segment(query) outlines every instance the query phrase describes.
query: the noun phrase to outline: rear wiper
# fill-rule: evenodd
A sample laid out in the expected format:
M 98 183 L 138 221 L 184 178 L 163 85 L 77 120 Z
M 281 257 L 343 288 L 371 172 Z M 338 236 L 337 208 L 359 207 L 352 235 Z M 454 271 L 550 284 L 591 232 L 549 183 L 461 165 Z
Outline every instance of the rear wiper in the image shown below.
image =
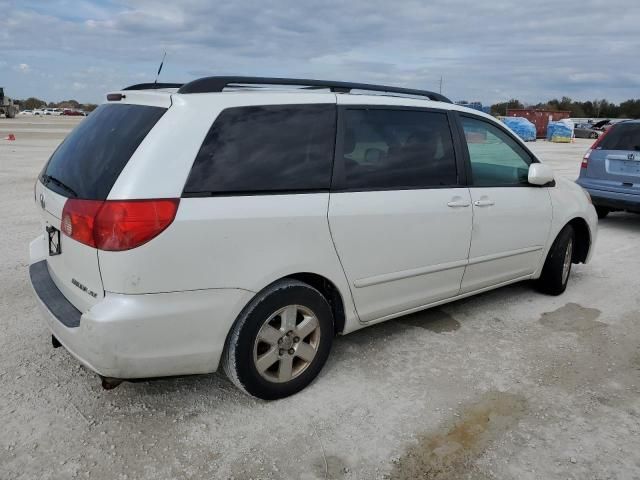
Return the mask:
M 42 177 L 45 182 L 45 186 L 46 185 L 51 182 L 71 194 L 74 198 L 78 197 L 77 193 L 72 188 L 68 186 L 58 179 L 50 175 L 45 174 L 44 173 Z

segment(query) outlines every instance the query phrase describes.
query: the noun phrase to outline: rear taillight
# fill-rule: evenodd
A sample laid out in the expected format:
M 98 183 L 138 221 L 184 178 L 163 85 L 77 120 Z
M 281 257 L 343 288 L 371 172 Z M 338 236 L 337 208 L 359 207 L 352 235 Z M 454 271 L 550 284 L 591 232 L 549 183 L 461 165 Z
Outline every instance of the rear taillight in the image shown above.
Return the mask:
M 65 203 L 62 214 L 61 231 L 66 235 L 81 243 L 92 247 L 96 247 L 94 232 L 95 219 L 104 201 L 68 199 Z
M 61 230 L 64 234 L 86 245 L 106 251 L 120 251 L 135 248 L 149 241 L 158 235 L 172 223 L 176 215 L 180 199 L 129 200 L 125 201 L 115 200 L 99 201 L 89 200 L 69 199 L 65 204 L 62 215 Z
M 97 248 L 102 250 L 117 251 L 132 249 L 145 243 L 157 236 L 171 224 L 175 217 L 179 203 L 179 199 L 163 199 L 159 200 L 117 201 L 106 201 L 97 216 L 94 231 L 94 236 Z
M 604 131 L 587 151 L 584 156 L 582 161 L 581 166 L 582 169 L 586 169 L 588 166 L 588 162 L 591 152 L 597 148 L 604 138 L 609 132 L 614 127 L 610 127 L 610 128 Z

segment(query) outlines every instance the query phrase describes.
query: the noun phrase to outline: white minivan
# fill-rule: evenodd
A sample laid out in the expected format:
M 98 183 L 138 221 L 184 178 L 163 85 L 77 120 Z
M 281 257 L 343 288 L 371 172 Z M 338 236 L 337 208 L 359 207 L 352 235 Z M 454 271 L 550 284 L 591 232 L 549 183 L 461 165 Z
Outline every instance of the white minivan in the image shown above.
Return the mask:
M 301 390 L 317 376 L 329 354 L 333 338 L 373 324 L 515 282 L 533 279 L 541 291 L 559 295 L 566 287 L 572 263 L 588 262 L 596 238 L 597 216 L 587 193 L 575 183 L 558 178 L 509 130 L 491 116 L 455 105 L 437 93 L 383 86 L 311 80 L 240 77 L 207 77 L 185 84 L 142 84 L 113 93 L 61 143 L 44 167 L 35 185 L 35 201 L 42 217 L 42 234 L 30 244 L 30 279 L 56 346 L 63 346 L 84 365 L 100 375 L 106 389 L 126 380 L 215 372 L 221 364 L 230 379 L 244 391 L 266 400 L 283 397 Z

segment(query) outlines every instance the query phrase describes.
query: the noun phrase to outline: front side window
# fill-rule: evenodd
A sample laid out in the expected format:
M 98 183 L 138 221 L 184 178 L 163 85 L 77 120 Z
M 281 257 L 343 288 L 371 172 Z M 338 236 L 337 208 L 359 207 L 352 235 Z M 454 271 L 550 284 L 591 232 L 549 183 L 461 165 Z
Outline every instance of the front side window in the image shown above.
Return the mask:
M 320 190 L 329 189 L 335 136 L 335 105 L 321 104 L 315 105 L 259 106 L 229 108 L 223 111 L 215 121 L 207 135 L 195 160 L 184 190 L 184 194 L 224 194 L 248 192 L 282 192 Z
M 529 166 L 532 160 L 525 150 L 512 138 L 502 130 L 488 122 L 464 116 L 461 119 L 470 159 L 473 185 L 478 186 L 507 186 L 527 184 Z
M 457 185 L 457 171 L 451 134 L 446 113 L 425 111 L 378 109 L 346 109 L 345 114 L 343 148 L 343 158 L 345 178 L 344 185 L 346 189 L 370 189 L 421 188 Z

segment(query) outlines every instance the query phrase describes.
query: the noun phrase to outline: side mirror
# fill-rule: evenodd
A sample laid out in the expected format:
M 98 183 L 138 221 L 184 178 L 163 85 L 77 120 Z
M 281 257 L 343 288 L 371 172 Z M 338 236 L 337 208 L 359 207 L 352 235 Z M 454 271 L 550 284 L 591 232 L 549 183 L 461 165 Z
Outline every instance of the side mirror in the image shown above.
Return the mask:
M 528 175 L 528 183 L 534 185 L 541 186 L 545 186 L 554 182 L 554 173 L 551 167 L 547 165 L 539 163 L 533 163 L 529 166 Z

